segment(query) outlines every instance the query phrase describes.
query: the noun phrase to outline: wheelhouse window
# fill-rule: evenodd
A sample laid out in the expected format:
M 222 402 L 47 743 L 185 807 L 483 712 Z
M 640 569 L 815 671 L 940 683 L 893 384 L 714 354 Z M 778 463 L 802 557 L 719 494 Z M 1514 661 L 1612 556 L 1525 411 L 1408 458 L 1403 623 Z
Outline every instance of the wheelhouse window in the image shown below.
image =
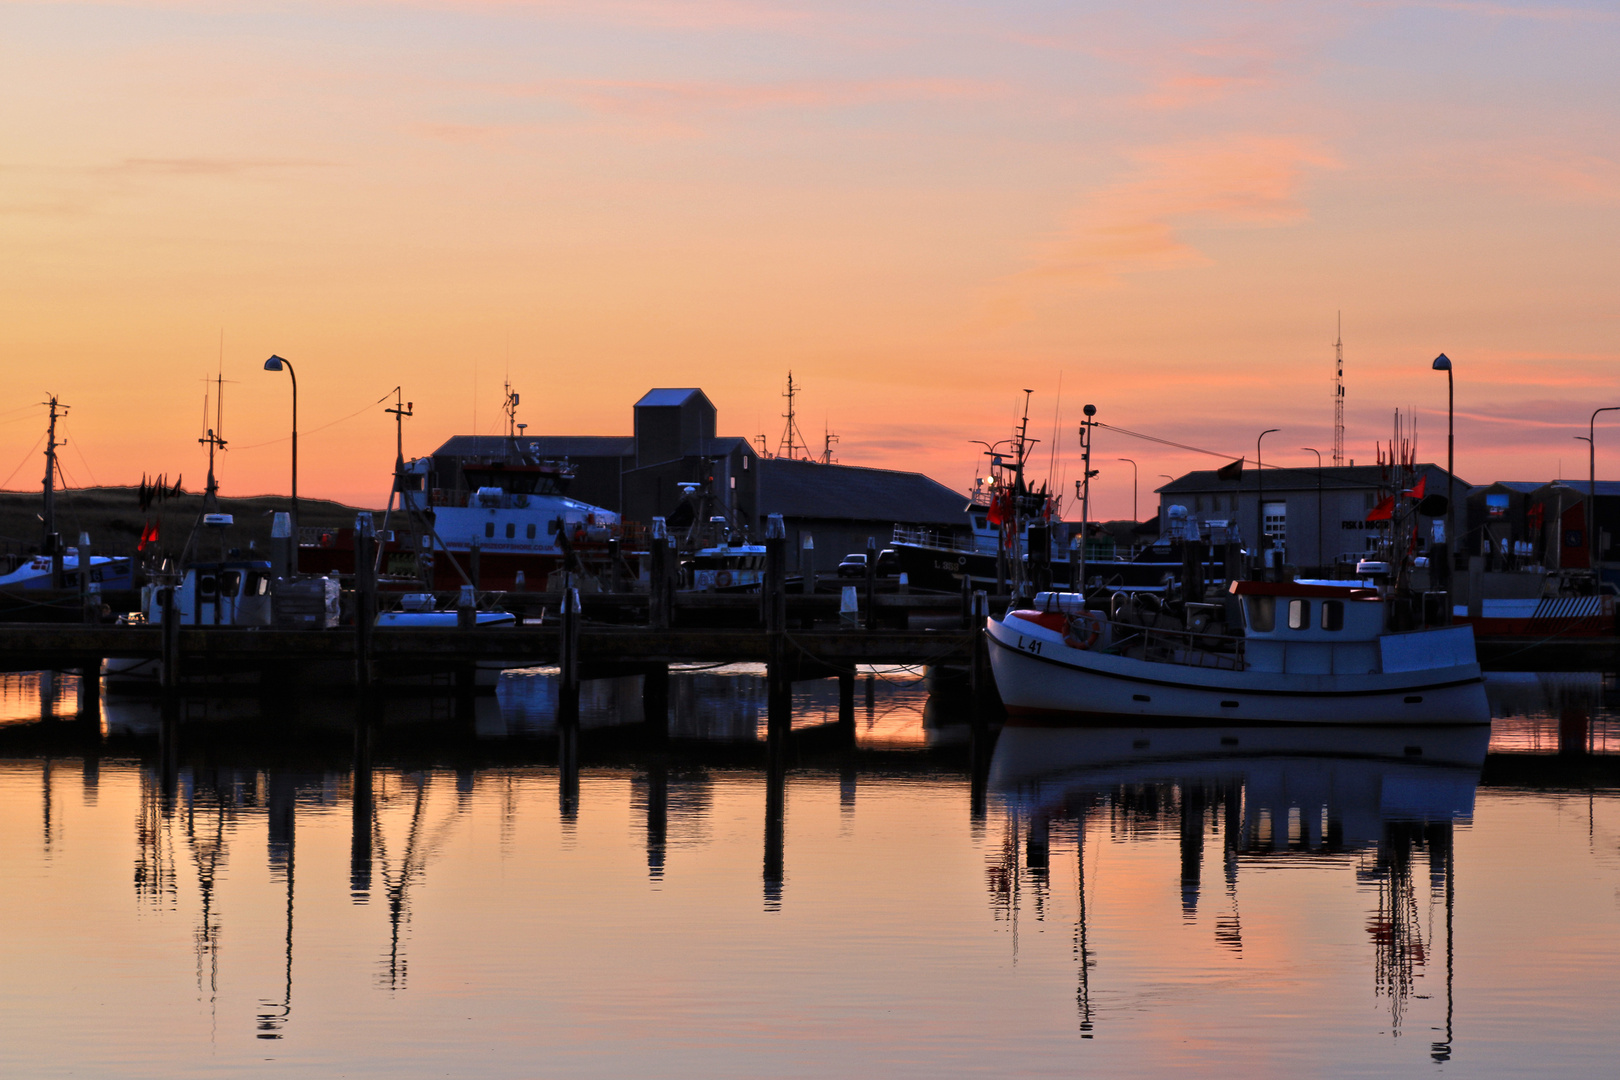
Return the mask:
M 510 522 L 505 525 L 505 534 L 506 538 L 511 539 L 515 538 L 516 531 L 516 527 L 515 523 Z
M 493 520 L 485 523 L 485 538 L 493 538 L 495 534 L 495 528 Z
M 526 524 L 526 538 L 532 540 L 536 538 L 536 526 L 533 522 Z
M 1339 631 L 1343 629 L 1344 623 L 1344 602 L 1337 600 L 1324 600 L 1321 605 L 1320 628 L 1326 631 Z
M 1310 627 L 1310 601 L 1302 599 L 1290 599 L 1289 606 L 1288 626 L 1292 630 L 1302 630 Z
M 1275 627 L 1275 596 L 1248 596 L 1245 601 L 1249 628 L 1261 633 L 1271 632 Z
M 240 571 L 232 570 L 221 571 L 219 578 L 219 590 L 227 596 L 233 597 L 237 595 L 242 576 Z

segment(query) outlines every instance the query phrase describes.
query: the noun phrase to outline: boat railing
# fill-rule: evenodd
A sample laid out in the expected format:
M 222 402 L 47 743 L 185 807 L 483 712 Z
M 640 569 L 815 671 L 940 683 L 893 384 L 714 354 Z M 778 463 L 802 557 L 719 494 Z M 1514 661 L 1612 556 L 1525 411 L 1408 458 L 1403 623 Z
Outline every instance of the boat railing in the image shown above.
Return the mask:
M 1141 649 L 1142 659 L 1211 669 L 1240 671 L 1245 668 L 1244 639 L 1221 633 L 1168 629 L 1111 621 L 1108 651 L 1118 653 Z
M 923 546 L 964 553 L 972 553 L 977 550 L 973 537 L 964 537 L 937 529 L 896 526 L 893 533 L 893 542 Z

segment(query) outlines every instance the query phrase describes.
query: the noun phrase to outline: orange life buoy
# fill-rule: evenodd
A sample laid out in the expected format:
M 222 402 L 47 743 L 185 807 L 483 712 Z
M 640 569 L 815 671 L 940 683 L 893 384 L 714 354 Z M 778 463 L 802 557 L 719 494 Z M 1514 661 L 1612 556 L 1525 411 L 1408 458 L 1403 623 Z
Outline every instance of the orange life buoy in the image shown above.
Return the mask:
M 1084 610 L 1070 617 L 1064 635 L 1065 643 L 1072 647 L 1085 650 L 1092 647 L 1101 637 L 1104 626 L 1104 621 L 1100 613 L 1088 610 Z
M 715 581 L 717 587 L 726 587 L 732 584 L 732 576 L 730 570 L 722 569 L 716 572 Z

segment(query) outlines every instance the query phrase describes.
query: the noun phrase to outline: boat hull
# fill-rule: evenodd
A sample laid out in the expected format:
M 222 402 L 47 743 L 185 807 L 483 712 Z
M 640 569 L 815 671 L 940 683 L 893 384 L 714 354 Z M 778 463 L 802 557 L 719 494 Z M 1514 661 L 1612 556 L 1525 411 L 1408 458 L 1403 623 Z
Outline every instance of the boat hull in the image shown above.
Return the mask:
M 1305 675 L 1164 663 L 1072 647 L 992 618 L 987 621 L 990 663 L 1010 724 L 1076 724 L 1132 720 L 1165 723 L 1417 725 L 1489 723 L 1490 712 L 1478 663 L 1417 671 L 1347 675 Z

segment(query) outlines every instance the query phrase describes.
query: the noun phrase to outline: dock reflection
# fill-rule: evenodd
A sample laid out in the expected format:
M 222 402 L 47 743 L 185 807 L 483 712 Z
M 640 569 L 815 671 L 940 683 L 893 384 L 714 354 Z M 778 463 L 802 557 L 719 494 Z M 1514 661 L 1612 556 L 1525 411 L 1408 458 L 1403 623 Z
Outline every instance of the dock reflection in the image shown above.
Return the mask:
M 1203 897 L 1206 841 L 1218 834 L 1225 892 L 1212 931 L 1217 945 L 1241 954 L 1244 944 L 1238 884 L 1244 870 L 1264 871 L 1289 860 L 1346 865 L 1378 898 L 1364 925 L 1374 948 L 1375 993 L 1388 1001 L 1391 1034 L 1400 1035 L 1419 971 L 1435 962 L 1438 944 L 1426 935 L 1419 904 L 1422 889 L 1444 902 L 1446 1018 L 1431 1053 L 1437 1063 L 1452 1055 L 1452 940 L 1455 893 L 1453 831 L 1457 821 L 1469 821 L 1490 738 L 1488 726 L 1415 728 L 1162 728 L 1008 729 L 997 744 L 989 782 L 1009 815 L 1004 842 L 989 877 L 992 908 L 1009 921 L 1018 918 L 1026 886 L 1036 919 L 1043 918 L 1053 846 L 1060 836 L 1074 852 L 1079 896 L 1075 933 L 1081 1032 L 1092 1032 L 1094 967 L 1086 922 L 1088 833 L 1125 843 L 1173 830 L 1179 837 L 1179 898 L 1183 920 L 1194 920 Z M 1426 862 L 1427 882 L 1417 871 Z

